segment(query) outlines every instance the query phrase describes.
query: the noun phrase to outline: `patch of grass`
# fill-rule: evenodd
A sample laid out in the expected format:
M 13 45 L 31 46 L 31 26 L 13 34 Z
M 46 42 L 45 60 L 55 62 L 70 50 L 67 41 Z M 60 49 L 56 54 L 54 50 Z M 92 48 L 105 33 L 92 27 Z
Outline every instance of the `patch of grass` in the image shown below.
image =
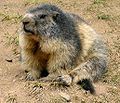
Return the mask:
M 18 46 L 19 42 L 18 37 L 13 36 L 15 37 L 11 36 L 10 35 L 7 31 L 7 33 L 5 33 L 5 37 L 7 40 L 6 44 L 10 45 L 13 44 Z
M 105 0 L 94 0 L 93 4 L 101 4 L 105 3 Z
M 13 45 L 13 50 L 12 48 L 13 54 L 17 54 L 15 55 L 19 54 L 17 49 L 16 46 L 17 48 L 19 44 L 19 40 L 18 36 L 11 36 L 8 32 L 4 34 L 6 35 L 3 37 L 5 37 L 5 41 L 3 42 L 5 42 L 5 46 L 8 46 Z
M 102 13 L 98 15 L 97 18 L 103 20 L 110 20 L 111 16 L 107 14 Z
M 107 4 L 106 0 L 94 0 L 91 4 L 87 9 L 89 11 L 93 11 L 94 13 L 98 13 L 99 12 L 104 8 L 108 5 Z
M 32 4 L 38 4 L 39 2 L 39 0 L 24 0 L 25 2 L 29 4 L 29 3 Z
M 119 83 L 120 79 L 120 75 L 119 74 L 117 75 L 112 76 L 111 81 L 115 83 Z
M 0 13 L 1 18 L 2 17 L 1 21 L 7 21 L 12 20 L 16 23 L 21 20 L 22 16 L 19 14 L 14 14 L 10 15 L 5 13 Z
M 26 5 L 29 4 L 36 4 L 48 2 L 48 0 L 24 0 L 24 1 Z

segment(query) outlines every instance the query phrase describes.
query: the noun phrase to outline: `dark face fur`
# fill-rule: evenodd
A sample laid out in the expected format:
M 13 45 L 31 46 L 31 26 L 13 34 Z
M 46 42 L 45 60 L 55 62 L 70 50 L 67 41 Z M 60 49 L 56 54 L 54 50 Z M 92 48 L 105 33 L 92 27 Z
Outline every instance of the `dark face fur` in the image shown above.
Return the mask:
M 55 20 L 56 22 L 57 17 L 60 13 L 61 12 L 57 7 L 49 5 L 41 5 L 43 6 L 39 6 L 32 9 L 27 12 L 22 21 L 22 27 L 25 33 L 25 34 L 32 35 L 48 36 L 55 35 L 57 29 L 57 34 L 59 31 L 58 27 L 59 28 L 56 23 Z

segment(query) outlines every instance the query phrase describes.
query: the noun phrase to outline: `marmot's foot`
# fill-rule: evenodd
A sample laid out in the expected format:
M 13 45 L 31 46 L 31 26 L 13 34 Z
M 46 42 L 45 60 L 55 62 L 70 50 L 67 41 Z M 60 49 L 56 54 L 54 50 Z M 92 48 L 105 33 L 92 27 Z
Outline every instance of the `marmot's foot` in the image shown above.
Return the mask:
M 26 80 L 30 81 L 34 81 L 36 79 L 31 75 L 32 74 L 28 72 L 25 78 Z
M 89 79 L 84 79 L 80 81 L 76 84 L 82 85 L 81 86 L 82 88 L 87 91 L 90 91 L 91 94 L 95 94 L 95 90 L 91 80 Z
M 40 78 L 39 72 L 35 71 L 25 71 L 26 75 L 25 79 L 29 81 L 32 81 L 36 80 Z
M 51 84 L 56 84 L 65 86 L 69 86 L 72 82 L 72 78 L 68 75 L 58 76 L 59 77 L 51 76 L 50 75 L 46 77 L 40 79 L 40 81 L 45 82 L 51 82 Z
M 62 75 L 64 76 L 59 76 L 55 79 L 53 81 L 54 83 L 65 86 L 70 86 L 70 85 L 72 82 L 72 78 L 68 75 Z
M 52 82 L 53 81 L 55 77 L 51 75 L 49 75 L 46 77 L 40 78 L 39 81 L 46 82 Z

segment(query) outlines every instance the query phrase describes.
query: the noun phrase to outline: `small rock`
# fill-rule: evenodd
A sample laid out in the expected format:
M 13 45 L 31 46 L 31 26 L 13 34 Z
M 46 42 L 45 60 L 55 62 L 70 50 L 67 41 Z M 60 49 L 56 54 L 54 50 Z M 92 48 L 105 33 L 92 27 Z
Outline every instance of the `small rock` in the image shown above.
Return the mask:
M 8 59 L 10 58 L 4 60 L 8 61 L 6 62 L 12 62 L 12 59 Z
M 60 96 L 66 100 L 68 102 L 72 103 L 71 100 L 70 96 L 67 94 L 62 92 L 61 91 Z
M 4 59 L 8 62 L 12 62 L 12 59 Z

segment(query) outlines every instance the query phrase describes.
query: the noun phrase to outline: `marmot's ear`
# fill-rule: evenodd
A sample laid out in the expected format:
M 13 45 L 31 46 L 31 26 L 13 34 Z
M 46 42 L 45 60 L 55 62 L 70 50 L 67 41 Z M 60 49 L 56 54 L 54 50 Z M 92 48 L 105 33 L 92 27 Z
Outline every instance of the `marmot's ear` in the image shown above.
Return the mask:
M 52 16 L 53 20 L 57 20 L 57 16 L 58 17 L 60 13 L 55 11 L 53 13 L 52 11 Z

